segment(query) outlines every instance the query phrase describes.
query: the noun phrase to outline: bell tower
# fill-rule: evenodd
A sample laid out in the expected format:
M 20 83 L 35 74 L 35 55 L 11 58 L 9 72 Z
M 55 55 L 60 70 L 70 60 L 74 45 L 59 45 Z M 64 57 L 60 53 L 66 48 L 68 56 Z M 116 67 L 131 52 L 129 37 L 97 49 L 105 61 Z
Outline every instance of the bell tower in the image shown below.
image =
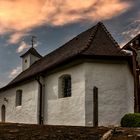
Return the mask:
M 22 59 L 22 71 L 23 71 L 29 68 L 33 63 L 43 57 L 38 53 L 34 47 L 35 39 L 37 37 L 33 36 L 32 37 L 32 41 L 31 39 L 32 44 L 31 48 L 26 52 L 22 55 L 20 56 Z

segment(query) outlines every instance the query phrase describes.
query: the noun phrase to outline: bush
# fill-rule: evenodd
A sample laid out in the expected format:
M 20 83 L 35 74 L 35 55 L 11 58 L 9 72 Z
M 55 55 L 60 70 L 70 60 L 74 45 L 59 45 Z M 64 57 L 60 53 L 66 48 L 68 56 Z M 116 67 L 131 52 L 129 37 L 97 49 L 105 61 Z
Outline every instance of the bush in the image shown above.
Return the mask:
M 121 120 L 121 126 L 124 127 L 140 127 L 140 113 L 129 113 L 131 114 L 126 114 Z

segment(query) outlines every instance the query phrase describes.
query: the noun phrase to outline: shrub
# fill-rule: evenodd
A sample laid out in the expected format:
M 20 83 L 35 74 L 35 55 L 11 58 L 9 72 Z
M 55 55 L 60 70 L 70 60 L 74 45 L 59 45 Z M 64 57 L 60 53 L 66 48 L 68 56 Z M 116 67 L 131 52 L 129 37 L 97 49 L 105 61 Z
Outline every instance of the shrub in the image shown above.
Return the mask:
M 121 126 L 124 127 L 140 127 L 140 113 L 131 113 L 124 115 L 124 116 L 121 120 Z

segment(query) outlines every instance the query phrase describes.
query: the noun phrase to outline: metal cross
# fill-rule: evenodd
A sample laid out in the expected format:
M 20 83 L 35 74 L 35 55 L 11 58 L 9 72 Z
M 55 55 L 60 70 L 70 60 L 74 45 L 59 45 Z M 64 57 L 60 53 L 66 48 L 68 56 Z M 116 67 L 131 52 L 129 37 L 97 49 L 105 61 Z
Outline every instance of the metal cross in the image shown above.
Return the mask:
M 32 44 L 32 46 L 33 48 L 36 41 L 34 40 L 38 37 L 34 36 L 32 36 L 31 42 Z

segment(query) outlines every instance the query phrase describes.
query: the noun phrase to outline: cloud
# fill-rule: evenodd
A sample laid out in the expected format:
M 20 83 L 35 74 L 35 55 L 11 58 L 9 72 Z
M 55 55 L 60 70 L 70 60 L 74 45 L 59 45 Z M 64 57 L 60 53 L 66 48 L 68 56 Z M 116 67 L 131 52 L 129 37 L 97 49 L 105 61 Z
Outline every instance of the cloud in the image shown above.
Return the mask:
M 2 76 L 2 78 L 0 75 L 0 79 L 4 79 L 2 80 L 0 80 L 0 88 L 4 87 L 7 83 L 9 79 L 8 80 Z
M 19 42 L 21 38 L 28 35 L 27 33 L 21 32 L 15 32 L 17 33 L 13 33 L 10 37 L 7 42 L 11 44 L 15 44 Z
M 21 71 L 21 67 L 19 66 L 15 68 L 10 72 L 10 73 L 8 77 L 11 78 L 13 78 L 17 76 Z
M 135 20 L 125 28 L 125 29 L 122 33 L 123 36 L 125 40 L 125 42 L 127 42 L 136 36 L 136 35 L 140 34 L 140 20 L 139 19 L 137 20 L 138 19 Z
M 20 53 L 26 49 L 30 47 L 26 42 L 22 41 L 20 45 L 17 49 L 17 51 L 16 49 L 17 53 Z
M 10 39 L 9 40 L 10 43 L 15 43 L 27 32 L 33 28 L 44 24 L 48 24 L 54 26 L 59 26 L 75 22 L 82 20 L 86 20 L 95 21 L 100 20 L 109 19 L 127 10 L 130 6 L 130 4 L 123 1 L 117 0 L 73 0 L 75 1 L 69 0 L 32 0 L 28 1 L 24 0 L 0 0 L 0 34 L 4 34 L 4 33 L 16 31 L 18 33 L 13 35 L 12 35 Z
M 125 42 L 122 42 L 119 44 L 120 48 L 124 47 L 124 46 L 127 42 L 128 41 L 123 41 Z
M 0 88 L 1 88 L 6 85 L 6 82 L 0 81 Z

